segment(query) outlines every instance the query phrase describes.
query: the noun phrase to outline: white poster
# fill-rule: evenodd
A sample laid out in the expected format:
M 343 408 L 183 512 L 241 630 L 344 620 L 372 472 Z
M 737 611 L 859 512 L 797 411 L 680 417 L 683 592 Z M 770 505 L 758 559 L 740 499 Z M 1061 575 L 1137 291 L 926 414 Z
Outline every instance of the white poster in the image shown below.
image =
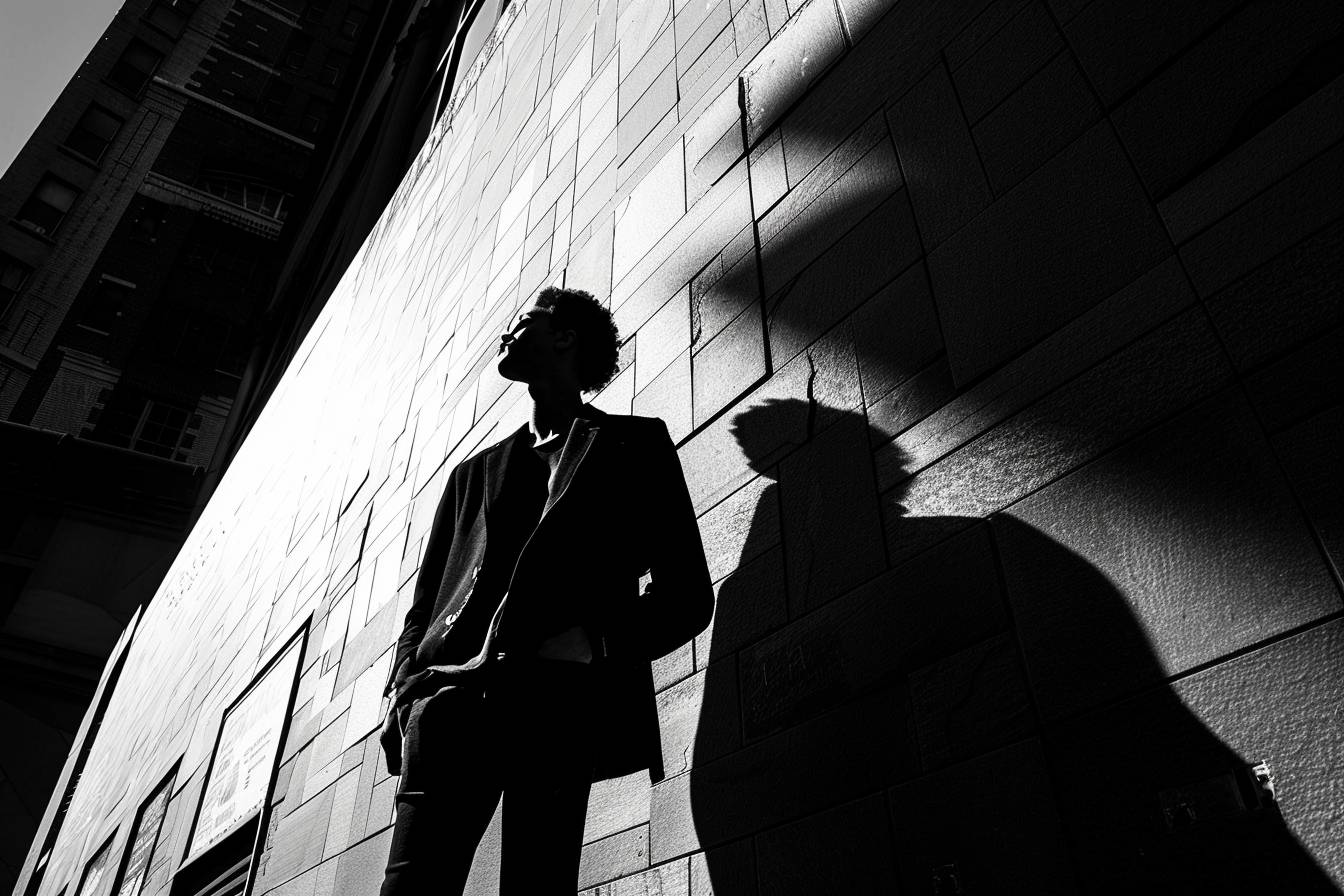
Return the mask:
M 285 712 L 294 683 L 299 654 L 299 642 L 295 641 L 252 689 L 226 714 L 209 779 L 206 784 L 189 853 L 194 856 L 221 838 L 238 823 L 261 807 L 279 745 Z

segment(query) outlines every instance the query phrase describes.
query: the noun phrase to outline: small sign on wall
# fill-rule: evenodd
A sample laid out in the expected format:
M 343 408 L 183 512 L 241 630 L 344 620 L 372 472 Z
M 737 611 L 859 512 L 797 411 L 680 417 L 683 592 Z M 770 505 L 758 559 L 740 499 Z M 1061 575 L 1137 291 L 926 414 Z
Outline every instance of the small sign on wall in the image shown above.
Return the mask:
M 198 855 L 260 809 L 265 798 L 284 727 L 286 714 L 296 682 L 302 639 L 294 639 L 253 685 L 225 714 L 187 854 L 188 858 Z

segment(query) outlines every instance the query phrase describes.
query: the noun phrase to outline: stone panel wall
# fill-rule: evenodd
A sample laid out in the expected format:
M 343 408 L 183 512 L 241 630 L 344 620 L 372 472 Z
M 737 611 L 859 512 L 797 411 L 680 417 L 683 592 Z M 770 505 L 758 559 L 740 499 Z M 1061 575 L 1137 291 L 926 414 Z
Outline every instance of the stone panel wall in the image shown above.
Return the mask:
M 447 471 L 527 418 L 526 394 L 491 371 L 496 335 L 542 285 L 567 283 L 609 300 L 625 338 L 620 375 L 594 402 L 608 411 L 662 416 L 677 439 L 716 584 L 717 612 L 707 633 L 654 665 L 669 778 L 652 788 L 643 774 L 594 787 L 580 882 L 592 894 L 704 894 L 1153 892 L 1153 876 L 1179 891 L 1239 892 L 1268 873 L 1280 893 L 1344 883 L 1339 817 L 1344 740 L 1336 709 L 1343 680 L 1338 391 L 1330 371 L 1340 345 L 1341 143 L 1340 11 L 1335 3 L 1165 5 L 1118 0 L 942 3 L 932 0 L 528 0 L 514 4 L 316 325 L 147 612 L 42 889 L 54 895 L 112 831 L 123 844 L 132 810 L 178 756 L 183 760 L 164 842 L 179 856 L 221 710 L 304 619 L 313 625 L 255 893 L 371 894 L 387 851 L 393 788 L 376 746 L 380 689 Z M 499 824 L 479 854 L 473 893 L 492 893 Z M 1249 768 L 1264 761 L 1273 772 L 1274 799 Z M 169 869 L 156 865 L 146 893 L 163 892 Z

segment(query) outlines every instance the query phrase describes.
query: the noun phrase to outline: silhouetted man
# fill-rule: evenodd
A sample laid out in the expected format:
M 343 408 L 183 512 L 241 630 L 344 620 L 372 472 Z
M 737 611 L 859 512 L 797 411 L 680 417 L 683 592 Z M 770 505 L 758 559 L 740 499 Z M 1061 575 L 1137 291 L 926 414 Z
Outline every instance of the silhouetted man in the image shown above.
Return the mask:
M 585 291 L 546 288 L 500 340 L 498 370 L 505 378 L 526 383 L 533 402 L 531 423 L 454 468 L 439 503 L 386 691 L 393 698 L 382 735 L 390 770 L 400 774 L 395 825 L 382 896 L 444 896 L 462 893 L 476 847 L 503 796 L 501 894 L 574 894 L 590 783 L 647 769 L 654 783 L 664 777 L 650 660 L 670 652 L 704 630 L 712 616 L 713 593 L 691 501 L 667 426 L 659 419 L 603 413 L 580 399 L 609 381 L 617 369 L 617 332 L 609 311 Z M 640 578 L 647 574 L 651 582 L 640 595 Z

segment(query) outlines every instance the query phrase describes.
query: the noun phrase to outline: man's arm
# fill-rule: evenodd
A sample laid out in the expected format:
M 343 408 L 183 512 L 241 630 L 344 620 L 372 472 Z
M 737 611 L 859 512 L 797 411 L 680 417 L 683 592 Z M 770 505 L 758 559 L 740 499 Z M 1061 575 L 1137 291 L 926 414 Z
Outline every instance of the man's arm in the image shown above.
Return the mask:
M 651 583 L 634 603 L 627 623 L 631 634 L 640 639 L 650 660 L 664 656 L 691 640 L 707 627 L 712 617 L 714 604 L 713 590 L 694 509 L 675 447 L 665 423 L 657 419 L 651 454 L 646 460 L 649 479 L 648 500 L 640 504 L 638 511 L 644 515 L 642 529 L 650 540 L 647 552 L 650 562 Z
M 454 535 L 458 493 L 455 469 L 439 501 L 414 590 L 412 604 L 406 615 L 402 632 L 397 642 L 391 674 L 384 690 L 384 696 L 390 696 L 398 689 L 408 675 L 408 669 L 428 625 L 436 600 Z

